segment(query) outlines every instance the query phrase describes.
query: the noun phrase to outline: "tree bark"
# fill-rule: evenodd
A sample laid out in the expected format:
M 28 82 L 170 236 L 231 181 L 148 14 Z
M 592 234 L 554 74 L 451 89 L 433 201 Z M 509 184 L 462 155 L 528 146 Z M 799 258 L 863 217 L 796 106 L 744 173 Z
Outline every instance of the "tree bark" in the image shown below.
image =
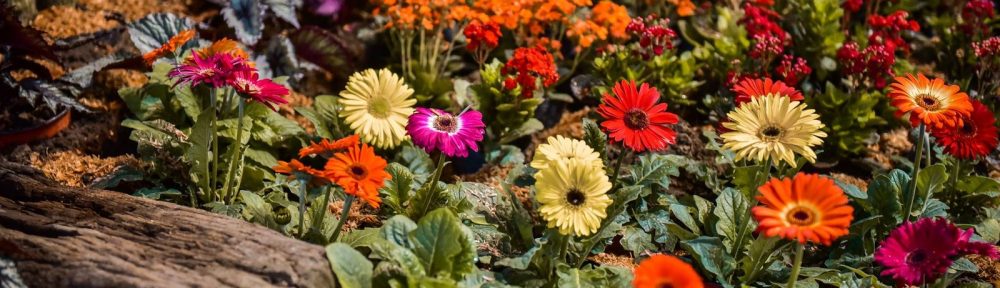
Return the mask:
M 289 238 L 269 229 L 236 219 L 200 210 L 109 191 L 60 187 L 32 168 L 19 164 L 0 161 L 0 257 L 12 260 L 22 280 L 30 287 L 332 287 L 337 284 L 325 256 L 323 247 Z

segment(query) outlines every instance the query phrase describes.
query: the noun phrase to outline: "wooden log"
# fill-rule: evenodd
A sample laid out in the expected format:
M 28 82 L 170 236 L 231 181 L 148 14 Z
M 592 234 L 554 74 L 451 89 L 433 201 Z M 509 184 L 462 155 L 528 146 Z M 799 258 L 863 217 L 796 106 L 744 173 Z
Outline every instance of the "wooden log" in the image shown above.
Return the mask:
M 30 287 L 332 287 L 337 284 L 325 256 L 323 247 L 292 239 L 269 229 L 237 219 L 200 210 L 109 191 L 60 187 L 32 168 L 16 163 L 0 162 L 0 257 L 13 260 L 20 278 Z

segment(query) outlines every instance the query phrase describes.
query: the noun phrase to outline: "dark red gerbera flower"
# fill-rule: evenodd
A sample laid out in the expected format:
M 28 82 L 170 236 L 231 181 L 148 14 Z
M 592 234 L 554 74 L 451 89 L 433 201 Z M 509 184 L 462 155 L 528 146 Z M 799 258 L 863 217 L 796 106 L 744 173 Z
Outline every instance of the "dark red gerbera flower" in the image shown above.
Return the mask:
M 667 124 L 676 124 L 679 120 L 677 115 L 666 111 L 667 103 L 657 103 L 660 97 L 658 90 L 644 83 L 637 89 L 635 81 L 622 80 L 613 87 L 614 95 L 604 94 L 597 111 L 606 120 L 601 123 L 602 127 L 608 131 L 609 135 L 614 141 L 621 142 L 630 149 L 636 152 L 664 150 L 675 141 L 676 132 L 669 128 Z
M 984 157 L 993 151 L 998 146 L 998 131 L 994 124 L 995 120 L 993 114 L 987 107 L 977 100 L 972 100 L 973 112 L 961 122 L 964 124 L 959 128 L 932 129 L 931 133 L 937 140 L 938 144 L 945 148 L 945 152 L 955 157 L 963 159 L 974 159 Z

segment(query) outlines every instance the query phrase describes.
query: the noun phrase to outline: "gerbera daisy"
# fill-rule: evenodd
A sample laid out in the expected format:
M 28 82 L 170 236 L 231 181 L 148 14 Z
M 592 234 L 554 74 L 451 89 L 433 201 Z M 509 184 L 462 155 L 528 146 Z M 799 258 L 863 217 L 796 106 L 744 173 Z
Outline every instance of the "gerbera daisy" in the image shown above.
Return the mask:
M 215 55 L 208 58 L 203 58 L 195 54 L 192 58 L 177 66 L 168 73 L 168 77 L 177 79 L 177 84 L 185 83 L 194 86 L 203 84 L 207 84 L 217 88 L 227 84 L 232 72 L 236 69 L 238 63 L 236 58 L 226 54 Z
M 602 102 L 596 111 L 606 119 L 600 125 L 608 131 L 610 137 L 616 141 L 623 142 L 625 146 L 636 152 L 665 150 L 669 144 L 674 144 L 676 133 L 666 125 L 678 123 L 679 119 L 677 115 L 666 111 L 667 103 L 658 103 L 660 95 L 657 89 L 644 83 L 637 90 L 635 81 L 622 80 L 613 87 L 614 96 L 607 94 L 603 95 Z
M 641 262 L 634 272 L 633 288 L 658 288 L 662 287 L 683 288 L 700 288 L 704 287 L 703 281 L 699 275 L 690 264 L 674 256 L 661 254 L 654 254 Z
M 963 117 L 967 117 L 973 109 L 967 94 L 961 91 L 958 85 L 948 85 L 940 78 L 930 80 L 922 74 L 917 74 L 917 78 L 911 74 L 904 77 L 896 77 L 888 95 L 892 105 L 899 109 L 895 112 L 898 117 L 910 112 L 909 120 L 914 127 L 921 123 L 933 128 L 941 129 L 946 128 L 959 127 L 963 125 Z
M 972 241 L 971 238 L 975 233 L 974 228 L 969 228 L 965 230 L 961 230 L 958 240 L 957 248 L 960 256 L 971 255 L 979 255 L 991 258 L 995 260 L 1000 258 L 1000 253 L 998 251 L 996 246 L 988 242 Z
M 757 79 L 747 78 L 740 81 L 733 89 L 736 94 L 734 101 L 738 104 L 742 104 L 748 102 L 753 98 L 770 95 L 781 96 L 787 97 L 793 101 L 800 101 L 804 99 L 803 95 L 796 89 L 788 86 L 783 81 L 776 81 L 769 78 Z
M 984 157 L 993 151 L 998 146 L 998 136 L 997 129 L 994 125 L 995 119 L 993 114 L 987 107 L 977 100 L 972 100 L 973 110 L 970 115 L 963 120 L 960 128 L 931 129 L 931 135 L 934 136 L 938 143 L 945 148 L 945 152 L 955 157 L 963 159 L 975 159 Z
M 350 77 L 345 90 L 341 92 L 339 102 L 343 108 L 340 115 L 361 138 L 365 142 L 380 148 L 394 148 L 407 138 L 406 131 L 407 120 L 414 110 L 412 106 L 416 103 L 416 99 L 412 98 L 413 90 L 406 85 L 401 78 L 387 69 L 376 70 L 368 69 L 354 74 Z
M 283 161 L 278 161 L 278 164 L 271 168 L 277 173 L 288 175 L 288 180 L 293 180 L 303 176 L 308 176 L 311 185 L 318 186 L 329 183 L 329 181 L 322 172 L 306 165 L 295 159 L 287 162 Z
M 957 244 L 962 232 L 946 220 L 942 218 L 933 219 L 924 217 L 916 222 L 907 222 L 893 230 L 875 252 L 874 257 L 875 261 L 886 268 L 880 273 L 884 276 L 890 276 L 898 282 L 909 285 L 919 285 L 932 282 L 944 274 L 953 262 L 952 258 L 959 254 Z
M 595 232 L 600 228 L 601 222 L 607 215 L 605 210 L 612 203 L 612 199 L 605 193 L 613 187 L 603 169 L 581 159 L 557 159 L 549 162 L 546 168 L 541 170 L 536 177 L 536 200 L 540 203 L 539 212 L 547 222 L 549 228 L 558 227 L 560 233 L 567 235 L 586 236 Z
M 196 53 L 203 58 L 211 57 L 220 54 L 228 54 L 234 57 L 249 61 L 249 56 L 247 52 L 241 48 L 239 43 L 233 40 L 227 38 L 223 38 L 214 42 L 208 47 L 197 50 Z M 251 60 L 248 64 L 254 64 Z
M 194 30 L 184 30 L 173 36 L 169 40 L 169 41 L 158 48 L 147 53 L 142 56 L 143 60 L 147 65 L 151 65 L 158 59 L 171 53 L 174 53 L 176 49 L 182 46 L 189 41 L 194 38 L 195 34 Z
M 348 194 L 363 200 L 373 207 L 378 208 L 381 202 L 378 191 L 384 184 L 385 180 L 390 180 L 392 176 L 385 171 L 387 164 L 385 160 L 374 153 L 374 149 L 366 144 L 350 147 L 347 152 L 337 153 L 325 164 L 325 170 L 330 178 Z
M 284 104 L 289 102 L 283 97 L 289 94 L 289 90 L 285 86 L 275 83 L 269 79 L 259 79 L 259 75 L 256 71 L 248 70 L 242 70 L 234 73 L 230 79 L 229 83 L 240 95 L 263 104 L 269 108 L 276 111 L 274 104 Z
M 759 223 L 757 231 L 769 237 L 779 237 L 804 243 L 808 241 L 829 246 L 835 239 L 848 234 L 848 229 L 853 218 L 852 214 L 854 210 L 848 203 L 848 199 L 842 190 L 831 179 L 812 174 L 797 173 L 793 178 L 785 178 L 781 179 L 773 178 L 757 189 L 760 193 L 756 198 L 763 204 L 752 208 L 752 215 Z
M 302 158 L 313 155 L 319 154 L 330 153 L 349 148 L 359 144 L 359 135 L 350 135 L 350 136 L 330 142 L 328 139 L 323 139 L 319 142 L 312 142 L 310 145 L 299 150 L 299 157 Z
M 406 128 L 413 139 L 413 143 L 430 153 L 436 150 L 450 157 L 459 157 L 463 158 L 468 156 L 468 150 L 478 151 L 477 142 L 482 141 L 484 137 L 484 130 L 485 126 L 482 120 L 482 114 L 475 110 L 467 110 L 456 116 L 439 109 L 429 108 L 416 108 L 416 112 L 411 115 Z
M 811 162 L 815 161 L 817 156 L 811 147 L 822 144 L 822 137 L 826 137 L 826 133 L 819 130 L 825 126 L 819 121 L 819 116 L 811 109 L 806 109 L 805 104 L 797 101 L 791 101 L 789 97 L 769 95 L 754 98 L 727 114 L 729 121 L 723 122 L 722 126 L 730 131 L 721 135 L 724 141 L 724 148 L 736 151 L 736 160 L 751 159 L 762 162 L 768 159 L 777 165 L 782 160 L 791 165 L 796 165 L 793 154 L 799 154 Z
M 552 161 L 559 159 L 581 159 L 586 163 L 603 168 L 603 162 L 599 153 L 596 152 L 583 141 L 558 135 L 547 139 L 547 143 L 542 144 L 537 147 L 530 166 L 539 170 L 543 169 Z

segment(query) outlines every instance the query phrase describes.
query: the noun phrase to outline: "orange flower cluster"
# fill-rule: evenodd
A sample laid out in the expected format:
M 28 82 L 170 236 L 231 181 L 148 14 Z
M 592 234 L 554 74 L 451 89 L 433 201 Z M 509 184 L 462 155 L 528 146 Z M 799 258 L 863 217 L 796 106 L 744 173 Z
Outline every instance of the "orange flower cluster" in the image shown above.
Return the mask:
M 464 0 L 374 0 L 373 2 L 379 6 L 372 14 L 379 15 L 385 15 L 390 19 L 385 28 L 395 28 L 409 30 L 419 29 L 429 30 L 433 30 L 441 24 L 446 24 L 456 21 L 471 19 L 476 15 Z
M 178 48 L 182 46 L 195 37 L 195 33 L 194 30 L 186 30 L 182 31 L 170 38 L 168 42 L 163 44 L 162 46 L 147 53 L 142 56 L 144 62 L 150 66 L 158 59 L 173 52 Z
M 602 41 L 606 40 L 610 37 L 617 39 L 627 39 L 628 35 L 626 29 L 631 21 L 626 7 L 614 3 L 606 0 L 600 2 L 592 8 L 589 18 L 573 22 L 566 32 L 567 36 L 577 39 L 579 47 L 577 49 L 587 48 L 592 46 L 595 41 Z
M 385 180 L 391 179 L 391 175 L 385 171 L 387 164 L 386 160 L 376 155 L 373 148 L 360 142 L 357 134 L 331 142 L 325 139 L 320 142 L 315 142 L 299 151 L 299 158 L 318 155 L 325 157 L 327 160 L 322 171 L 304 164 L 296 158 L 288 162 L 279 161 L 277 166 L 272 168 L 275 172 L 290 175 L 289 180 L 298 177 L 309 176 L 310 185 L 319 186 L 334 183 L 343 188 L 346 194 L 359 198 L 375 208 L 379 208 L 381 201 L 378 191 L 384 184 Z

